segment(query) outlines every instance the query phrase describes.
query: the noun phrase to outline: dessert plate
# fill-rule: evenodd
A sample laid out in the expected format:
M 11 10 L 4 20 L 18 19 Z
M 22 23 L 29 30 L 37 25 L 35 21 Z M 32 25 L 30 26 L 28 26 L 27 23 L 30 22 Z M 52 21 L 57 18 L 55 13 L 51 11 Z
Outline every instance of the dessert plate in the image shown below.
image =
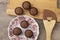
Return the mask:
M 8 27 L 8 35 L 10 40 L 37 40 L 39 33 L 39 26 L 37 22 L 32 18 L 28 16 L 24 15 L 19 15 L 21 16 L 18 16 L 11 21 Z M 13 29 L 16 28 L 17 27 L 21 28 L 22 32 L 22 34 L 18 36 L 14 35 L 13 33 Z M 33 36 L 31 38 L 27 38 L 25 35 L 25 31 L 28 30 L 28 29 L 33 31 Z M 28 21 L 29 25 L 28 28 L 22 28 L 20 25 L 21 21 L 23 21 L 24 20 Z

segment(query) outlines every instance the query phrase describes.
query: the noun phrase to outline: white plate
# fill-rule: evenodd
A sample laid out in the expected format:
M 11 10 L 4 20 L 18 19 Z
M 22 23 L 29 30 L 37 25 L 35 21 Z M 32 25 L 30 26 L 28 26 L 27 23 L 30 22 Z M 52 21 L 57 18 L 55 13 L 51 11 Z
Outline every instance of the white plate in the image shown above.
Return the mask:
M 39 26 L 37 22 L 32 18 L 28 16 L 24 15 L 19 15 L 21 16 L 18 16 L 11 21 L 8 27 L 8 35 L 10 40 L 37 40 L 39 33 Z M 17 27 L 21 28 L 22 32 L 22 34 L 18 36 L 16 36 L 14 35 L 12 30 L 15 28 L 16 27 Z M 26 30 L 32 30 L 34 34 L 34 36 L 30 38 L 27 38 L 24 33 L 25 33 Z M 23 21 L 24 20 L 28 21 L 29 25 L 28 28 L 25 29 L 20 26 L 20 22 Z

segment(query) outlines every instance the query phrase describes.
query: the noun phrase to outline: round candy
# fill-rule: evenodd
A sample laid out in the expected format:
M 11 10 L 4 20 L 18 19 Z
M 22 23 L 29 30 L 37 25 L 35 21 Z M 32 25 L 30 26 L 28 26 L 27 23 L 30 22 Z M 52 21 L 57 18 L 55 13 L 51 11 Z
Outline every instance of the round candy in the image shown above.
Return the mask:
M 29 38 L 31 38 L 33 36 L 33 32 L 30 30 L 26 30 L 25 32 L 25 36 Z
M 28 22 L 24 20 L 25 21 L 23 21 L 20 23 L 21 27 L 26 28 L 28 27 L 29 23 Z
M 22 32 L 23 31 L 19 28 L 17 27 L 13 29 L 13 34 L 17 36 L 21 34 Z
M 31 3 L 27 1 L 25 1 L 22 3 L 22 7 L 26 10 L 29 10 L 31 7 Z
M 38 9 L 34 7 L 32 7 L 29 12 L 30 12 L 30 14 L 34 16 L 38 14 Z
M 18 16 L 19 15 L 23 14 L 23 9 L 21 7 L 17 7 L 15 8 L 15 12 Z

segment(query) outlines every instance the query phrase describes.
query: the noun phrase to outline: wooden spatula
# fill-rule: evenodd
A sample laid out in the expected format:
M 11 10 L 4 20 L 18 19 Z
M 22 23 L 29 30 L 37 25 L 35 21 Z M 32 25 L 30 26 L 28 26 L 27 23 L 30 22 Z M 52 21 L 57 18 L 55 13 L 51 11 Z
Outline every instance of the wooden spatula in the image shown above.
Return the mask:
M 55 14 L 53 14 L 55 13 L 49 10 L 44 10 L 44 12 L 43 19 L 44 17 L 43 21 L 46 32 L 46 40 L 51 40 L 51 34 L 56 22 L 56 18 L 57 19 Z

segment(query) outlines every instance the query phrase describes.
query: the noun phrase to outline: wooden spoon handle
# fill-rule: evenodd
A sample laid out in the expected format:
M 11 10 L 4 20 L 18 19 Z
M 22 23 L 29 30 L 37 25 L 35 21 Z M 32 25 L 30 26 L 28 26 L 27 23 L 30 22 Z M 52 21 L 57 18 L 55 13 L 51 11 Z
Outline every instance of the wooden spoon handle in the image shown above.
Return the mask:
M 56 20 L 51 20 L 49 23 L 47 20 L 43 20 L 45 29 L 46 31 L 46 40 L 51 40 L 51 34 L 53 29 L 56 22 Z
M 53 31 L 48 31 L 47 29 L 46 34 L 46 40 L 51 40 L 51 32 Z

